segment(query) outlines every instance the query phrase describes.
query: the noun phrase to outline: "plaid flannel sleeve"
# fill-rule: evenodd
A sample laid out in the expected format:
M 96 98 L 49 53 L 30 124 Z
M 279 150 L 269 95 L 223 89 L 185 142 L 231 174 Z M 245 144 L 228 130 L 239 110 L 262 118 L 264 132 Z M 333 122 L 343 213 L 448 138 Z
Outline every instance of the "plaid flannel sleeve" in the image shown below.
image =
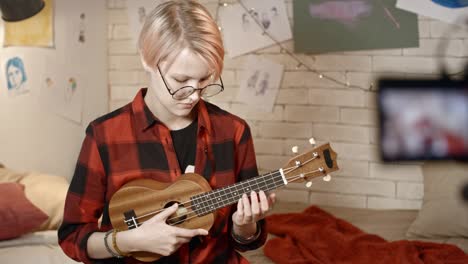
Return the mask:
M 104 167 L 99 152 L 98 144 L 96 143 L 94 131 L 91 124 L 86 130 L 86 136 L 83 142 L 73 177 L 65 201 L 64 216 L 63 221 L 58 231 L 59 244 L 66 255 L 75 260 L 87 263 L 93 263 L 93 260 L 88 257 L 87 250 L 87 241 L 90 235 L 94 232 L 99 231 L 98 220 L 102 213 L 105 197 L 106 184 Z

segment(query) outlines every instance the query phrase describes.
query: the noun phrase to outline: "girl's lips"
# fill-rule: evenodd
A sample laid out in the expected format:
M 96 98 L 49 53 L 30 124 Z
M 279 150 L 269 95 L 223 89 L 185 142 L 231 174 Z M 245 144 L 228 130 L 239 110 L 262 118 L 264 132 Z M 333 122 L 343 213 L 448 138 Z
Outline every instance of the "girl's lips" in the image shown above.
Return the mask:
M 183 107 L 181 108 L 188 109 L 189 109 L 193 107 L 193 104 L 181 103 L 183 104 L 179 104 Z

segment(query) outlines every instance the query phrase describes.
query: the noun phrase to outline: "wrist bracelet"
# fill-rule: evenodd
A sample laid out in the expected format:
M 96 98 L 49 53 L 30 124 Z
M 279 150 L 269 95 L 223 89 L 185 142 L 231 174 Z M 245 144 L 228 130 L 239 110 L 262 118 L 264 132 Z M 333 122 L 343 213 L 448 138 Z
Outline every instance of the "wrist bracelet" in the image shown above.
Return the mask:
M 240 244 L 248 244 L 254 241 L 260 236 L 261 232 L 261 228 L 257 221 L 256 226 L 257 230 L 255 234 L 247 238 L 244 238 L 236 234 L 235 233 L 233 227 L 231 230 L 231 235 L 235 242 L 239 243 Z
M 131 255 L 129 253 L 125 253 L 121 251 L 117 245 L 116 240 L 116 236 L 119 231 L 118 229 L 114 229 L 112 233 L 112 243 L 113 247 L 120 257 L 126 257 Z
M 107 250 L 113 257 L 119 258 L 123 258 L 123 256 L 116 253 L 112 250 L 111 249 L 109 245 L 108 246 L 108 242 L 107 239 L 110 234 L 114 232 L 114 230 L 110 230 L 108 231 L 107 231 L 104 237 L 104 243 Z

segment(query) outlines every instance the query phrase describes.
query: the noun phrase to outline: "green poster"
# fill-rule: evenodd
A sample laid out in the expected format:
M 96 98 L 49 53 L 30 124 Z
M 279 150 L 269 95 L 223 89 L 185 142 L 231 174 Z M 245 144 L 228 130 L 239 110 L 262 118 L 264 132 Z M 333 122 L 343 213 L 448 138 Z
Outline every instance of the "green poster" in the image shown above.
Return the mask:
M 396 0 L 294 0 L 294 30 L 295 52 L 301 53 L 321 53 L 326 52 L 402 48 L 419 46 L 417 15 L 400 9 L 396 8 Z

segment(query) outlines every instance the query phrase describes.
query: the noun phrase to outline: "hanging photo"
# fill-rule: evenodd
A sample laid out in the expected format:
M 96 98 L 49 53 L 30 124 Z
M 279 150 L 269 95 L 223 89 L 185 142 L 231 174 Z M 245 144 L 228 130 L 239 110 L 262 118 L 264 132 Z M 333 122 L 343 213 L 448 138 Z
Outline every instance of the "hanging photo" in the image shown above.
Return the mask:
M 241 79 L 240 90 L 238 96 L 238 100 L 265 112 L 272 112 L 278 91 L 282 78 L 284 66 L 261 57 L 252 55 L 247 58 L 243 74 L 242 72 Z
M 292 34 L 286 10 L 285 4 L 283 0 L 272 0 L 266 1 L 254 0 L 242 1 L 247 8 L 247 11 L 239 4 L 234 4 L 224 7 L 220 7 L 218 16 L 221 28 L 228 57 L 234 57 L 276 44 L 265 32 L 272 36 L 278 42 L 283 42 L 292 38 Z
M 388 49 L 414 47 L 419 47 L 417 15 L 394 7 L 397 0 L 355 0 L 351 1 L 343 0 L 295 0 L 293 3 L 295 52 L 316 53 L 378 49 Z
M 429 17 L 452 24 L 467 25 L 468 13 L 468 1 L 456 0 L 451 1 L 445 0 L 397 0 L 397 7 L 407 11 L 413 12 L 417 14 Z

